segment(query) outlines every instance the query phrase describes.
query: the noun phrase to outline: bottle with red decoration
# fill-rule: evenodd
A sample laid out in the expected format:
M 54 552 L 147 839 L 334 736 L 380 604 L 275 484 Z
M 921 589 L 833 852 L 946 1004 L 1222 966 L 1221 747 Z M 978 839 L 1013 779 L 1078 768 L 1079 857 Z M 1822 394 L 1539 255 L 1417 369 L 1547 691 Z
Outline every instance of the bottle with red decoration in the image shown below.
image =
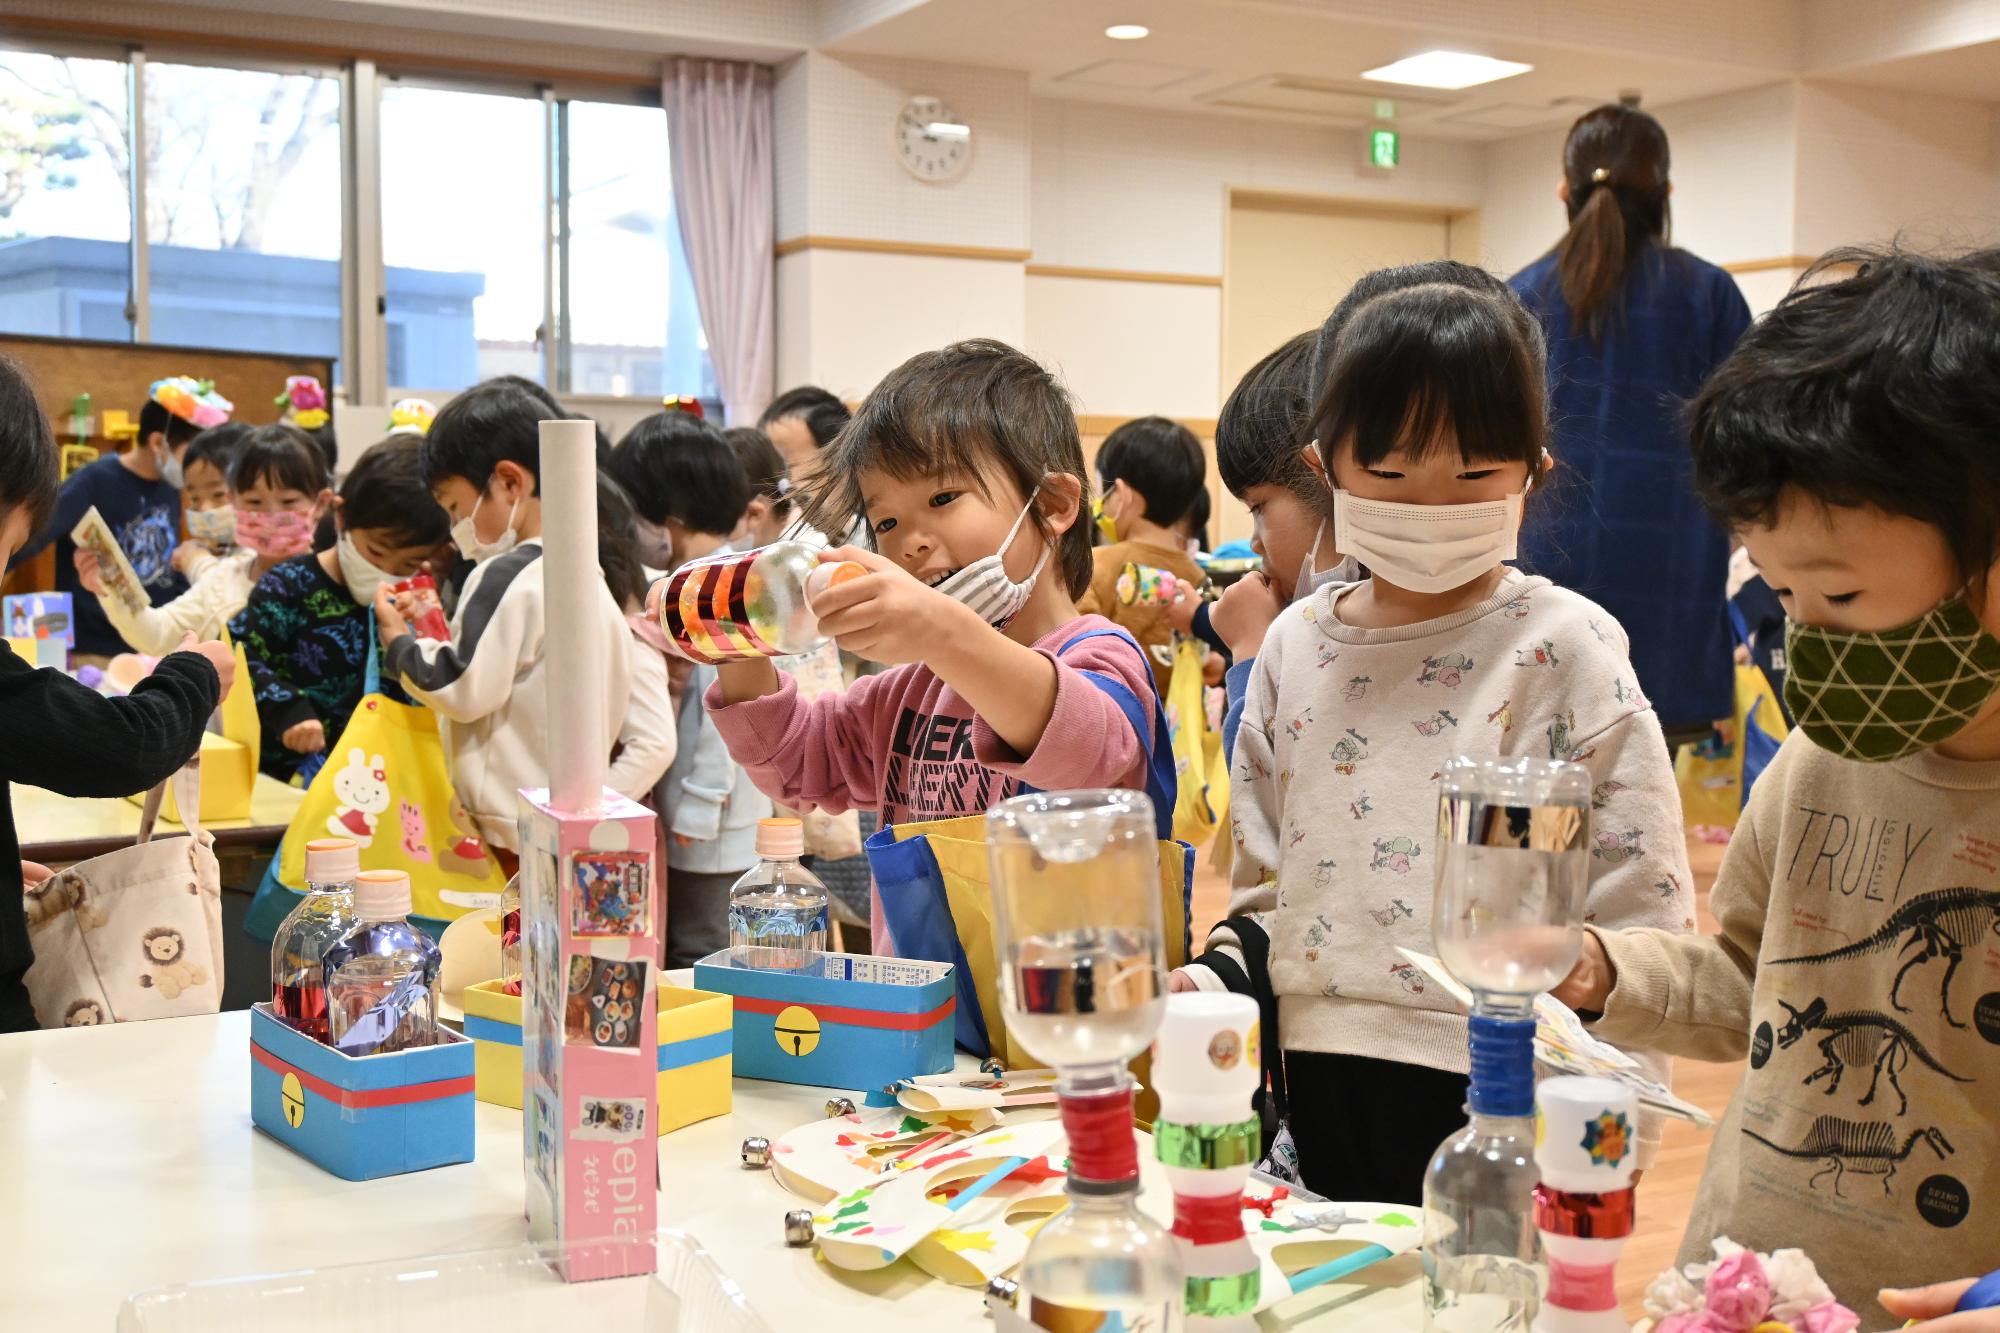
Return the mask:
M 326 951 L 354 925 L 353 888 L 360 869 L 358 844 L 342 837 L 309 841 L 306 850 L 306 895 L 280 925 L 272 942 L 273 1012 L 278 1018 L 322 1043 L 329 1041 L 327 1003 L 322 965 Z

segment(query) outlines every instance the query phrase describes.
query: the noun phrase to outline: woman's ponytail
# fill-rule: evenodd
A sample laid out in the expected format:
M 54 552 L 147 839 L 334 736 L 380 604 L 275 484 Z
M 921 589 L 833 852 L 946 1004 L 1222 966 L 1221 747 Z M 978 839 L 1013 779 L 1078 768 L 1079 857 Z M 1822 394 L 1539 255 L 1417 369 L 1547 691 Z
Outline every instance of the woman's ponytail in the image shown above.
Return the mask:
M 1570 220 L 1569 230 L 1556 247 L 1557 273 L 1562 292 L 1576 322 L 1586 328 L 1594 339 L 1602 336 L 1605 316 L 1622 287 L 1627 268 L 1645 245 L 1665 238 L 1668 229 L 1669 157 L 1665 131 L 1653 117 L 1631 106 L 1602 106 L 1582 116 L 1571 128 L 1563 154 Z

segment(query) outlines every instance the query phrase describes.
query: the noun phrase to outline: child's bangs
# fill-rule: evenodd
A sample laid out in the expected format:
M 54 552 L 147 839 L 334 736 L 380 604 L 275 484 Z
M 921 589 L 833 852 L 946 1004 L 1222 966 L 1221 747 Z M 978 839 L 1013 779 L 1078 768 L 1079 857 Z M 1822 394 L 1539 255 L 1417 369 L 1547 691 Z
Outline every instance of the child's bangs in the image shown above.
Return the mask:
M 802 521 L 823 532 L 845 531 L 867 512 L 861 478 L 871 469 L 903 482 L 945 477 L 965 482 L 987 500 L 992 500 L 991 475 L 1000 464 L 992 449 L 971 442 L 978 438 L 973 432 L 953 430 L 950 423 L 927 418 L 914 423 L 888 413 L 872 414 L 867 405 L 829 446 L 823 449 L 800 483 L 806 494 Z
M 1522 327 L 1504 303 L 1466 289 L 1433 284 L 1389 293 L 1364 307 L 1341 334 L 1312 420 L 1323 458 L 1330 463 L 1336 446 L 1351 439 L 1355 463 L 1371 468 L 1399 449 L 1409 461 L 1422 462 L 1451 447 L 1466 466 L 1519 461 L 1538 473 L 1546 427 L 1541 370 L 1532 351 L 1533 329 Z
M 304 434 L 287 425 L 279 424 L 256 429 L 243 441 L 229 470 L 228 483 L 231 489 L 240 493 L 263 482 L 278 490 L 290 490 L 314 497 L 328 485 L 321 452 Z

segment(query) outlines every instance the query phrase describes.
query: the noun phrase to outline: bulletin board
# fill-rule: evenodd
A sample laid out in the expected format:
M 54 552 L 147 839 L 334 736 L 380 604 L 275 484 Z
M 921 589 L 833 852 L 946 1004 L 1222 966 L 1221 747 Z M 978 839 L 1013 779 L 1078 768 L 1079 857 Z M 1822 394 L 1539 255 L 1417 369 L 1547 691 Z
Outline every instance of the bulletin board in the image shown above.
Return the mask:
M 214 380 L 217 391 L 236 406 L 232 419 L 252 424 L 270 424 L 283 414 L 275 402 L 290 375 L 314 375 L 330 389 L 333 383 L 333 359 L 317 356 L 42 337 L 0 333 L 0 353 L 23 365 L 62 445 L 78 443 L 69 429 L 70 407 L 79 393 L 91 394 L 94 436 L 85 442 L 100 449 L 108 446 L 101 434 L 105 409 L 124 410 L 135 423 L 153 381 L 177 375 Z M 39 591 L 53 587 L 53 547 L 17 567 L 5 580 L 5 592 Z

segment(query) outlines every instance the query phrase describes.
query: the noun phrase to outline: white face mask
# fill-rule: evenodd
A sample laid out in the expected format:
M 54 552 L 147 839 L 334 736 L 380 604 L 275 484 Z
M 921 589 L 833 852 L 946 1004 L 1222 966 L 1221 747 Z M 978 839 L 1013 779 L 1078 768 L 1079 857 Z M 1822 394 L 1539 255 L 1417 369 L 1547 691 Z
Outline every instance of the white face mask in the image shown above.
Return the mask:
M 236 527 L 234 508 L 225 507 L 217 509 L 189 509 L 185 516 L 187 528 L 191 537 L 212 547 L 225 548 L 234 544 Z
M 644 567 L 660 570 L 669 570 L 673 568 L 673 542 L 670 530 L 635 516 L 635 553 Z
M 1356 581 L 1358 571 L 1353 557 L 1344 557 L 1332 567 L 1323 570 L 1317 568 L 1317 561 L 1326 532 L 1324 520 L 1316 532 L 1314 543 L 1304 559 L 1294 589 L 1292 601 L 1302 600 L 1328 584 Z
M 514 549 L 519 539 L 514 526 L 520 502 L 518 498 L 510 509 L 506 525 L 501 535 L 490 543 L 479 538 L 476 529 L 476 517 L 487 496 L 483 492 L 470 512 L 451 526 L 451 539 L 465 558 L 474 561 L 496 557 Z
M 184 467 L 181 459 L 174 454 L 170 446 L 158 458 L 162 482 L 176 489 L 183 489 L 185 485 Z
M 999 550 L 993 554 L 973 561 L 939 585 L 937 590 L 975 611 L 986 622 L 1002 629 L 1019 613 L 1029 599 L 1037 579 L 1049 561 L 1053 550 L 1045 547 L 1040 559 L 1025 580 L 1017 582 L 1008 577 L 1003 559 L 1034 505 L 1032 496 L 1009 531 Z
M 1416 505 L 1359 499 L 1343 489 L 1334 491 L 1334 540 L 1336 548 L 1391 584 L 1416 593 L 1437 594 L 1456 589 L 1516 556 L 1524 492 L 1497 501 L 1456 505 Z
M 379 588 L 402 577 L 384 571 L 367 560 L 355 545 L 351 534 L 343 532 L 335 548 L 342 578 L 352 599 L 361 606 L 372 606 Z

